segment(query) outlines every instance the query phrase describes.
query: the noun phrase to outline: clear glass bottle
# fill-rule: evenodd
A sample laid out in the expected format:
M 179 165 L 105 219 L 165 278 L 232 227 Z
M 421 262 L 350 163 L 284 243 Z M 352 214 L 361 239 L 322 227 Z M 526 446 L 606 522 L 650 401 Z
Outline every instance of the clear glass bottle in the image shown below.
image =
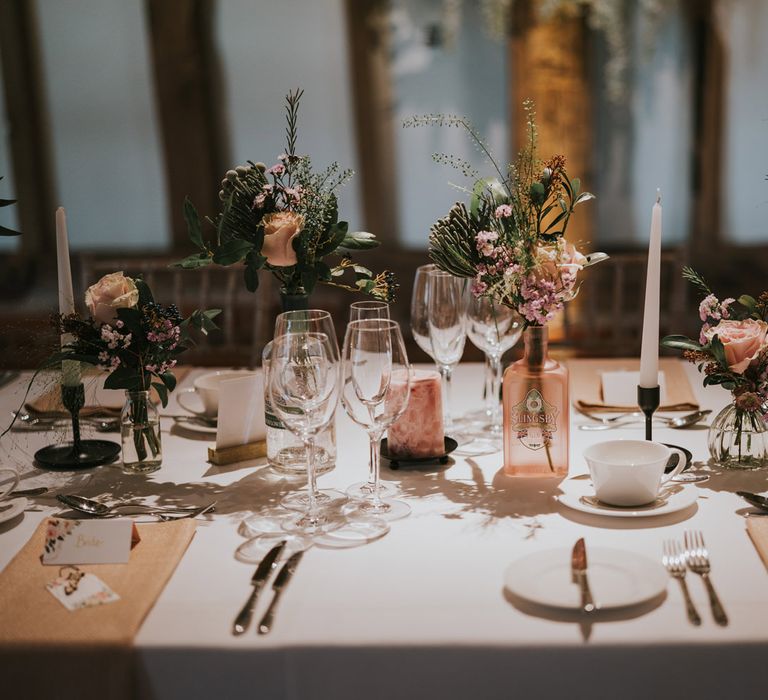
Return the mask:
M 149 391 L 126 391 L 126 401 L 120 416 L 123 469 L 124 473 L 150 473 L 160 469 L 162 462 L 162 448 L 159 413 L 154 403 L 150 400 Z
M 569 454 L 569 407 L 568 372 L 566 368 L 548 357 L 548 330 L 546 326 L 531 326 L 524 331 L 525 354 L 523 358 L 509 366 L 505 372 L 503 382 L 504 471 L 506 475 L 523 476 L 563 476 L 568 474 Z
M 768 425 L 763 417 L 767 407 L 763 406 L 756 410 L 750 411 L 738 408 L 735 402 L 731 402 L 721 410 L 712 422 L 708 435 L 708 445 L 711 457 L 721 466 L 730 469 L 754 469 L 768 467 Z
M 291 476 L 306 477 L 306 450 L 302 442 L 287 429 L 271 407 L 265 382 L 265 413 L 267 452 L 268 463 L 276 470 Z M 318 476 L 329 472 L 335 468 L 336 456 L 336 433 L 335 420 L 318 434 L 315 443 L 315 474 Z M 262 363 L 266 381 L 268 374 L 271 342 L 263 350 Z

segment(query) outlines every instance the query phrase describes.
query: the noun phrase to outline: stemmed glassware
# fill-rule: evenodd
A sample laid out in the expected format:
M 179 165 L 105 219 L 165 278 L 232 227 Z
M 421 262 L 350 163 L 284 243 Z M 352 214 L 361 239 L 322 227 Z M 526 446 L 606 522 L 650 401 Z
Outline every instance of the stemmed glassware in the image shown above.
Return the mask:
M 306 509 L 283 521 L 283 527 L 289 531 L 296 531 L 310 535 L 322 534 L 341 526 L 342 521 L 331 516 L 329 512 L 320 508 L 316 497 L 315 472 L 315 441 L 317 436 L 334 418 L 339 396 L 339 365 L 334 360 L 334 342 L 325 333 L 305 332 L 290 332 L 273 339 L 267 390 L 272 408 L 288 430 L 301 440 L 306 450 L 307 476 L 307 500 Z
M 350 322 L 345 336 L 342 358 L 342 402 L 350 418 L 368 432 L 370 448 L 370 463 L 373 474 L 373 492 L 369 497 L 345 508 L 345 514 L 352 519 L 358 516 L 379 516 L 386 520 L 393 520 L 407 516 L 411 509 L 405 502 L 381 497 L 380 486 L 380 443 L 384 432 L 405 410 L 409 396 L 410 386 L 410 367 L 399 326 L 396 322 L 385 319 L 368 319 Z
M 474 345 L 485 353 L 487 364 L 489 368 L 489 381 L 487 385 L 485 401 L 485 424 L 483 428 L 489 428 L 491 440 L 497 441 L 501 438 L 502 432 L 500 405 L 501 359 L 503 354 L 519 340 L 524 326 L 522 317 L 513 309 L 495 302 L 491 298 L 483 296 L 477 298 L 468 288 L 467 293 L 467 334 Z
M 317 309 L 285 311 L 276 317 L 274 337 L 292 333 L 322 333 L 326 335 L 329 361 L 340 367 L 340 356 L 337 338 L 332 318 L 328 311 Z M 332 422 L 318 437 L 316 448 L 316 476 L 329 471 L 335 458 L 335 427 Z M 285 496 L 281 502 L 284 507 L 295 510 L 304 510 L 308 503 L 308 495 L 303 489 Z M 316 482 L 314 484 L 316 501 L 322 506 L 345 499 L 341 492 L 331 489 L 318 490 Z M 304 460 L 304 448 L 294 442 L 294 446 L 285 446 L 282 453 L 292 452 L 290 459 L 301 464 Z M 271 345 L 265 349 L 263 366 L 265 370 L 265 387 L 268 381 L 271 349 Z M 274 434 L 271 436 L 275 441 L 279 435 Z
M 352 303 L 350 307 L 349 321 L 376 319 L 390 319 L 390 314 L 389 304 L 383 301 L 371 300 L 365 300 Z M 357 499 L 366 499 L 372 496 L 374 489 L 374 473 L 373 461 L 369 459 L 369 473 L 367 481 L 358 482 L 351 485 L 346 491 L 349 497 Z M 384 497 L 389 497 L 395 494 L 396 490 L 389 484 L 379 483 L 379 496 Z
M 439 269 L 433 264 L 425 264 L 417 268 L 412 292 L 410 314 L 410 324 L 412 335 L 418 346 L 432 358 L 432 350 L 429 333 L 428 308 L 428 278 L 431 271 Z
M 438 367 L 443 381 L 443 399 L 444 429 L 448 435 L 453 429 L 451 410 L 451 378 L 453 370 L 462 357 L 466 338 L 466 311 L 467 297 L 466 293 L 467 281 L 438 269 L 434 269 L 427 272 L 427 319 L 431 353 Z

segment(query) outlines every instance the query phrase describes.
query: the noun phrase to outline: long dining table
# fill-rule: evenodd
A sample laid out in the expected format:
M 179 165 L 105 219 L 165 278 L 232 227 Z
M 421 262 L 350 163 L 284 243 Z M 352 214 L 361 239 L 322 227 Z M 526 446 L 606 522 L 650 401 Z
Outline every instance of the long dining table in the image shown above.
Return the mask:
M 271 506 L 302 481 L 278 475 L 261 460 L 216 467 L 206 460 L 213 436 L 189 431 L 167 418 L 163 420 L 164 466 L 153 475 L 123 475 L 119 463 L 79 472 L 47 472 L 33 466 L 32 454 L 51 437 L 45 432 L 12 432 L 0 440 L 0 463 L 19 469 L 22 488 L 39 485 L 92 496 L 143 496 L 159 502 L 182 499 L 194 504 L 216 499 L 215 514 L 199 519 L 193 541 L 133 640 L 137 698 L 387 699 L 548 698 L 647 698 L 652 697 L 727 698 L 763 692 L 768 651 L 768 573 L 744 527 L 750 509 L 736 494 L 736 490 L 768 491 L 768 471 L 725 471 L 709 464 L 705 423 L 681 431 L 656 425 L 654 438 L 690 449 L 697 468 L 708 470 L 710 480 L 685 486 L 699 494 L 695 504 L 679 513 L 636 519 L 602 517 L 571 510 L 554 499 L 562 486 L 557 478 L 510 478 L 503 475 L 501 452 L 474 456 L 455 451 L 448 465 L 393 470 L 384 463 L 381 478 L 396 487 L 413 510 L 409 517 L 392 522 L 389 534 L 363 546 L 341 549 L 309 548 L 281 600 L 272 633 L 232 636 L 232 621 L 249 593 L 254 566 L 237 560 L 233 553 L 243 541 L 237 526 L 249 514 Z M 504 586 L 505 571 L 527 553 L 569 548 L 582 536 L 588 547 L 614 548 L 661 562 L 663 540 L 701 529 L 711 556 L 713 581 L 729 617 L 727 627 L 714 624 L 702 580 L 690 573 L 687 583 L 704 622 L 698 627 L 689 624 L 680 587 L 670 578 L 665 594 L 643 605 L 591 617 L 527 604 L 509 595 Z M 343 489 L 367 476 L 368 437 L 339 409 L 336 420 L 338 453 L 336 468 L 319 479 L 319 487 Z M 42 498 L 20 518 L 0 525 L 0 570 L 6 566 L 44 518 L 60 510 L 53 499 Z M 589 419 L 571 411 L 570 479 L 583 478 L 588 471 L 581 452 L 590 444 L 610 438 L 643 438 L 641 423 L 596 433 L 577 429 Z M 478 364 L 460 364 L 454 374 L 453 412 L 457 415 L 482 407 L 483 368 Z M 719 410 L 729 399 L 720 388 L 703 389 L 694 366 L 685 366 L 700 407 Z M 22 398 L 28 374 L 0 390 L 0 416 L 9 417 Z M 181 412 L 173 396 L 165 414 Z M 182 383 L 191 387 L 197 368 Z

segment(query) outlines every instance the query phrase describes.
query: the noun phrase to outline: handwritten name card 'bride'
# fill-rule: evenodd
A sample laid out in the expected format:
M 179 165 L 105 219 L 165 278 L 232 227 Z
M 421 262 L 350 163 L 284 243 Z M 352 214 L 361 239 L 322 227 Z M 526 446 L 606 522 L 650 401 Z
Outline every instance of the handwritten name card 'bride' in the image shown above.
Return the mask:
M 46 565 L 124 563 L 128 561 L 132 544 L 134 540 L 134 527 L 132 521 L 116 519 L 112 520 L 72 520 L 48 518 L 42 563 Z

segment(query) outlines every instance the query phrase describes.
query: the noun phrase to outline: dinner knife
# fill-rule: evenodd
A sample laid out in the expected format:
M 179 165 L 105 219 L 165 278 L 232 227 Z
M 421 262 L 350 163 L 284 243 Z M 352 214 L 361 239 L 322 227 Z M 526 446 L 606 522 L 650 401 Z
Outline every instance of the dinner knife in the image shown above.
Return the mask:
M 269 551 L 259 564 L 251 580 L 253 589 L 248 599 L 234 621 L 232 633 L 237 636 L 243 634 L 250 623 L 259 593 L 268 579 L 274 569 L 276 568 L 279 557 L 286 545 L 286 540 L 282 540 Z
M 279 572 L 273 584 L 274 595 L 272 600 L 258 627 L 258 634 L 262 635 L 270 632 L 273 622 L 276 607 L 284 589 L 290 580 L 303 555 L 304 551 L 298 551 L 291 556 Z
M 573 582 L 579 585 L 581 596 L 581 609 L 587 613 L 591 613 L 596 609 L 589 585 L 587 574 L 588 563 L 584 538 L 580 538 L 575 544 L 572 551 L 572 559 L 571 563 L 572 577 Z

